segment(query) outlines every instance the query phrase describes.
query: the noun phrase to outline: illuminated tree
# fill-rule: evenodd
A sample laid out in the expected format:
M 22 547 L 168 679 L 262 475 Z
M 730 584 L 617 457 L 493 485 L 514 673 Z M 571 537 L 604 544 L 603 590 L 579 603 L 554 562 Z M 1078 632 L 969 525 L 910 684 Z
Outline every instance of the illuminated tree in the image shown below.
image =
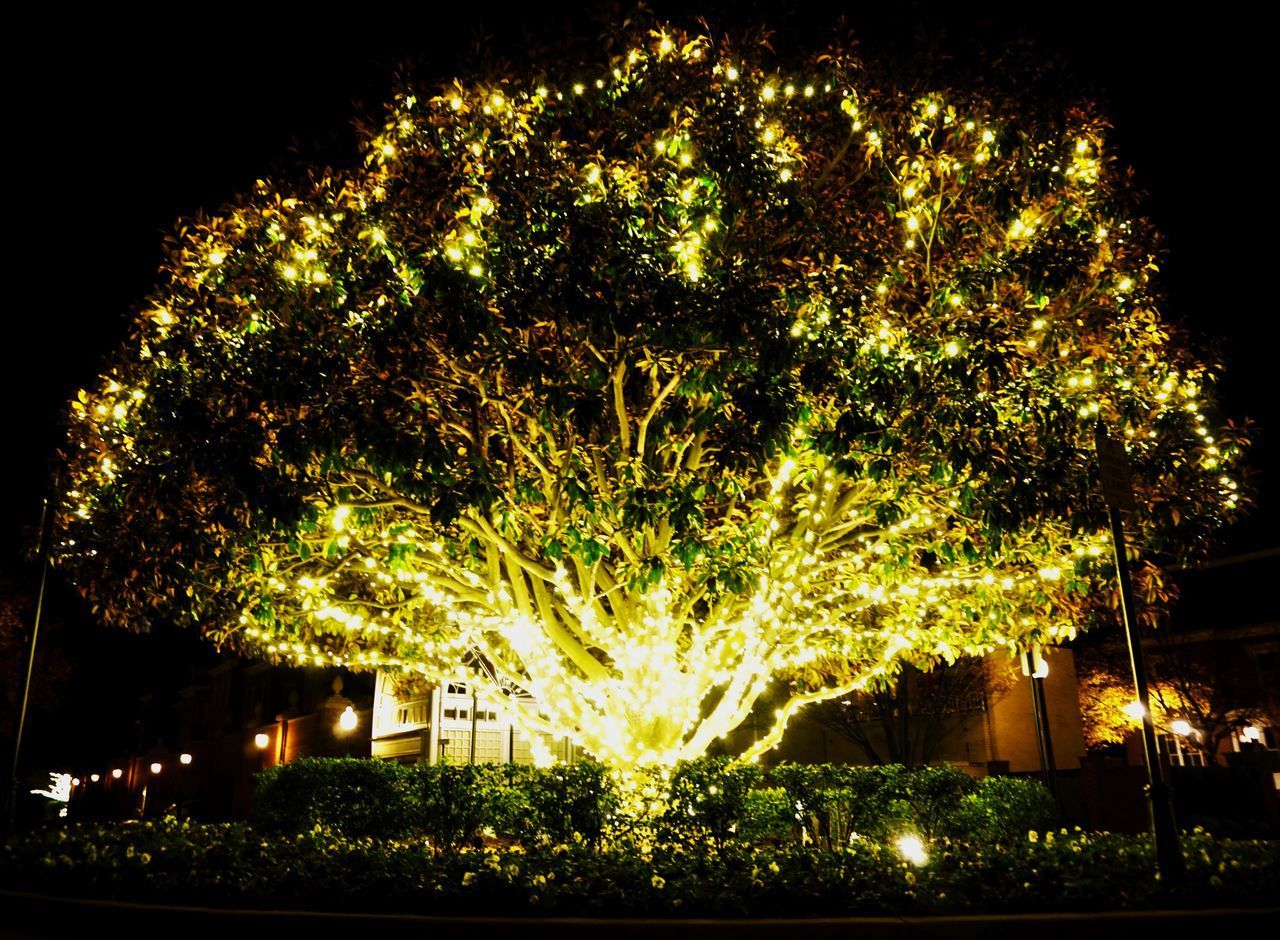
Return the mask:
M 1265 688 L 1260 687 L 1252 664 L 1237 644 L 1218 639 L 1183 642 L 1176 631 L 1162 629 L 1147 646 L 1149 674 L 1149 699 L 1154 722 L 1161 731 L 1178 733 L 1174 722 L 1185 721 L 1192 731 L 1182 735 L 1185 746 L 1201 751 L 1209 763 L 1215 762 L 1225 743 L 1243 727 L 1261 720 L 1275 720 Z M 1135 695 L 1127 651 L 1121 642 L 1106 640 L 1083 647 L 1077 654 L 1082 721 L 1085 744 L 1093 750 L 1121 744 L 1140 727 L 1130 711 Z
M 1105 123 L 1084 109 L 1038 116 L 1014 97 L 875 84 L 839 49 L 786 68 L 766 62 L 763 45 L 720 45 L 674 33 L 638 37 L 607 65 L 402 93 L 368 136 L 361 169 L 316 171 L 300 184 L 264 183 L 213 218 L 190 223 L 173 242 L 163 283 L 100 385 L 73 401 L 60 555 L 107 622 L 135 625 L 163 616 L 195 623 L 213 640 L 295 663 L 377 668 L 428 678 L 467 669 L 483 691 L 507 690 L 524 728 L 565 733 L 594 755 L 626 765 L 693 757 L 740 724 L 767 689 L 784 703 L 751 754 L 775 745 L 796 709 L 892 677 L 900 668 L 1064 638 L 1106 574 L 1091 465 L 1095 420 L 1123 429 L 1133 452 L 1144 515 L 1134 523 L 1145 551 L 1192 547 L 1236 506 L 1236 431 L 1213 429 L 1204 417 L 1213 372 L 1155 312 L 1153 238 L 1105 151 Z

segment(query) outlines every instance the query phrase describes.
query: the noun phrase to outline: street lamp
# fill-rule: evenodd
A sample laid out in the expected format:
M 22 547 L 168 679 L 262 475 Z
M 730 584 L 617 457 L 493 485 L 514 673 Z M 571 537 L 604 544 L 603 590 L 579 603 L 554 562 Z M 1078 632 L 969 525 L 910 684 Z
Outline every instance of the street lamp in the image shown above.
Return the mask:
M 1185 737 L 1192 735 L 1193 729 L 1189 722 L 1183 719 L 1176 719 L 1170 724 L 1170 728 L 1175 734 Z
M 260 773 L 265 769 L 265 756 L 266 750 L 270 743 L 270 737 L 267 733 L 259 732 L 254 737 L 254 744 L 258 751 L 257 771 Z
M 1147 711 L 1142 702 L 1134 700 L 1128 703 L 1123 707 L 1123 713 L 1133 721 L 1140 722 L 1144 720 Z
M 347 706 L 341 714 L 338 720 L 337 725 L 338 731 L 345 734 L 355 730 L 358 724 L 358 717 L 352 706 Z
M 101 778 L 100 774 L 96 773 L 92 773 L 89 778 L 91 782 L 95 783 L 99 782 Z
M 1057 798 L 1056 775 L 1056 764 L 1048 716 L 1044 682 L 1050 671 L 1039 643 L 1034 643 L 1023 652 L 1022 672 L 1029 677 L 1038 752 L 1043 780 L 1051 795 Z
M 179 760 L 182 765 L 190 765 L 192 762 L 192 754 L 183 752 L 179 757 Z
M 162 765 L 159 761 L 150 763 L 150 771 L 153 775 L 157 775 L 161 773 L 162 769 Z
M 123 770 L 120 768 L 115 768 L 111 771 L 111 775 L 113 779 L 120 779 L 123 775 Z

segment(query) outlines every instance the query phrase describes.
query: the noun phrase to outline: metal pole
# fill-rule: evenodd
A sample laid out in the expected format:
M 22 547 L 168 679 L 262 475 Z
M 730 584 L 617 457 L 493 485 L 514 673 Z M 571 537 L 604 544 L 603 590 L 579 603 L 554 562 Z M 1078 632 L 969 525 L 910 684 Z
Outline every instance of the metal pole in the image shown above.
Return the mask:
M 1044 678 L 1036 674 L 1036 668 L 1032 651 L 1027 649 L 1024 655 L 1027 666 L 1042 776 L 1046 787 L 1054 798 L 1058 796 L 1056 782 L 1056 764 L 1047 712 L 1047 705 L 1043 686 Z
M 56 511 L 46 496 L 42 506 L 38 556 L 40 568 L 40 577 L 32 626 L 28 647 L 25 672 L 14 739 L 5 818 L 6 832 L 13 832 L 16 824 L 17 798 L 19 783 L 19 766 L 39 631 L 42 615 L 48 568 L 49 546 Z
M 1127 560 L 1122 517 L 1119 508 L 1107 506 L 1116 568 L 1120 586 L 1123 620 L 1137 697 L 1142 706 L 1142 740 L 1147 779 L 1147 787 L 1158 868 L 1164 877 L 1170 880 L 1179 880 L 1186 871 L 1180 848 L 1170 800 L 1170 793 L 1165 781 L 1157 745 L 1153 716 L 1150 707 L 1145 661 L 1136 619 L 1136 607 Z

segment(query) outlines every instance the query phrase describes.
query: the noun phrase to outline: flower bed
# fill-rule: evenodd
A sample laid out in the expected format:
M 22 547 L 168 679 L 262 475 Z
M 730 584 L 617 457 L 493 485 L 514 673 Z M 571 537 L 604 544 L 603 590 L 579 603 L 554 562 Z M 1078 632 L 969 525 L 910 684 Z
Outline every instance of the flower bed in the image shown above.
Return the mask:
M 913 865 L 892 845 L 862 838 L 836 849 L 785 843 L 764 845 L 687 841 L 643 846 L 624 842 L 594 847 L 583 841 L 436 849 L 425 840 L 350 838 L 323 827 L 301 834 L 267 836 L 244 824 L 210 824 L 167 820 L 51 827 L 17 838 L 0 849 L 0 878 L 7 888 L 84 897 L 199 905 L 446 914 L 765 917 L 1019 912 L 1262 905 L 1280 898 L 1280 843 L 1220 841 L 1198 832 L 1186 835 L 1187 881 L 1172 890 L 1153 875 L 1149 842 L 1141 837 L 1059 830 L 992 843 L 963 843 L 944 838 L 927 842 L 928 861 Z

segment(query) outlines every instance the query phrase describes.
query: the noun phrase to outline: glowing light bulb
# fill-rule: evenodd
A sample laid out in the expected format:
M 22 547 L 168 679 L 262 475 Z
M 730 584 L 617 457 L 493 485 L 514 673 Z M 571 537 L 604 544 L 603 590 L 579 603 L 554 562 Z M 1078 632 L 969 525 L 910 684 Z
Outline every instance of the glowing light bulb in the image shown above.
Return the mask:
M 193 759 L 192 755 L 185 752 L 179 755 L 179 762 L 183 765 L 190 765 Z
M 358 722 L 358 718 L 352 706 L 347 706 L 339 717 L 337 725 L 340 732 L 347 733 L 353 731 L 357 726 Z
M 906 834 L 896 839 L 895 846 L 903 859 L 917 867 L 921 867 L 927 864 L 929 857 L 924 842 L 917 834 Z
M 1146 709 L 1140 701 L 1135 700 L 1126 704 L 1123 708 L 1124 714 L 1130 719 L 1135 722 L 1139 722 L 1145 719 L 1146 713 Z

